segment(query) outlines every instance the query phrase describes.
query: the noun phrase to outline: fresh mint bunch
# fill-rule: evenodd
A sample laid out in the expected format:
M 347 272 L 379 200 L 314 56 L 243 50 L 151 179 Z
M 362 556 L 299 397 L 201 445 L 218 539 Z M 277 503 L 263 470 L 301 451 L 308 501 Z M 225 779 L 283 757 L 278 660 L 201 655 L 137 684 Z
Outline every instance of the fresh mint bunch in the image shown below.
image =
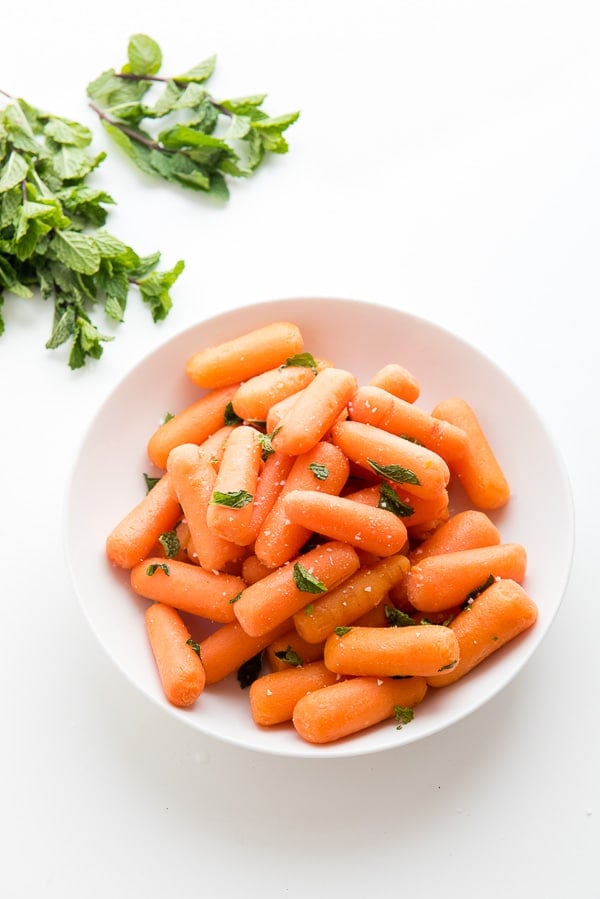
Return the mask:
M 142 171 L 189 189 L 200 191 L 225 199 L 229 197 L 228 178 L 248 177 L 253 174 L 269 153 L 285 154 L 289 148 L 283 132 L 299 118 L 298 111 L 270 118 L 262 108 L 266 95 L 261 94 L 217 101 L 204 87 L 213 73 L 217 59 L 213 56 L 179 75 L 168 77 L 159 75 L 162 64 L 162 52 L 157 42 L 143 33 L 130 37 L 128 48 L 128 61 L 118 72 L 110 68 L 88 85 L 87 91 L 91 104 L 110 136 Z M 158 96 L 150 102 L 149 91 L 158 84 L 162 85 Z M 161 127 L 161 120 L 168 116 L 168 127 Z
M 69 366 L 73 369 L 81 368 L 88 358 L 98 359 L 103 353 L 103 343 L 113 338 L 101 333 L 90 318 L 90 310 L 100 302 L 107 316 L 116 322 L 122 322 L 130 289 L 133 284 L 149 307 L 154 321 L 164 319 L 172 305 L 169 290 L 185 266 L 181 260 L 170 271 L 160 272 L 155 270 L 160 258 L 159 252 L 143 257 L 103 228 L 107 217 L 106 206 L 114 202 L 109 194 L 88 184 L 87 177 L 104 159 L 105 153 L 93 154 L 90 150 L 92 135 L 88 128 L 76 122 L 40 111 L 24 101 L 4 95 L 8 101 L 0 113 L 0 335 L 5 330 L 1 311 L 5 292 L 24 298 L 31 298 L 38 290 L 44 299 L 54 299 L 54 315 L 52 331 L 46 347 L 52 350 L 70 340 Z

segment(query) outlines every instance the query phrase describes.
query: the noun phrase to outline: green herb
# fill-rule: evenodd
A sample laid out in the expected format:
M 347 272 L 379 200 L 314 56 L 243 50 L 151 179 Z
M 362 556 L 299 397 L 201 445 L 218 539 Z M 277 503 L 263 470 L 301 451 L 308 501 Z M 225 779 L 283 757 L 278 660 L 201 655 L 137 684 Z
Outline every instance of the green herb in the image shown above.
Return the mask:
M 495 580 L 494 576 L 491 573 L 486 580 L 479 586 L 470 592 L 466 597 L 462 605 L 462 610 L 468 610 L 476 598 L 493 584 Z
M 136 34 L 129 39 L 128 60 L 118 72 L 112 67 L 86 86 L 92 109 L 97 113 L 109 135 L 140 170 L 188 189 L 207 193 L 222 199 L 229 197 L 228 178 L 250 177 L 270 153 L 285 154 L 289 148 L 283 133 L 299 118 L 299 111 L 271 118 L 262 108 L 267 95 L 253 95 L 232 99 L 215 99 L 204 87 L 214 72 L 217 57 L 212 56 L 187 71 L 171 77 L 158 74 L 162 65 L 162 52 L 157 42 L 145 34 Z M 148 93 L 159 84 L 162 88 L 155 100 Z M 161 119 L 168 119 L 161 127 Z
M 409 469 L 396 464 L 382 465 L 371 459 L 367 459 L 368 463 L 375 472 L 381 476 L 396 483 L 409 483 L 415 485 L 420 485 L 420 481 L 415 473 Z
M 456 659 L 438 669 L 438 672 L 442 672 L 454 668 L 456 665 L 458 660 Z
M 311 603 L 306 606 L 304 610 L 304 614 L 309 617 L 313 614 L 314 610 L 314 604 Z
M 147 567 L 146 572 L 147 576 L 153 576 L 157 570 L 162 570 L 165 575 L 170 576 L 170 571 L 169 566 L 165 563 L 152 563 Z
M 327 479 L 329 475 L 329 469 L 325 465 L 321 463 L 313 462 L 308 465 L 308 469 L 312 472 L 316 479 L 323 481 Z
M 200 644 L 196 642 L 191 638 L 189 638 L 186 642 L 186 644 L 190 646 L 197 654 L 199 657 L 201 654 L 201 649 Z
M 227 403 L 224 412 L 224 425 L 229 426 L 233 426 L 242 423 L 243 419 L 235 412 L 231 401 Z
M 229 604 L 233 604 L 237 602 L 241 597 L 243 591 L 240 591 L 240 592 L 230 599 L 228 600 Z
M 380 483 L 380 497 L 378 503 L 378 507 L 389 511 L 400 517 L 406 517 L 414 514 L 414 508 L 401 500 L 395 490 L 386 483 Z
M 185 266 L 181 260 L 168 272 L 155 271 L 160 258 L 159 252 L 143 257 L 103 228 L 107 217 L 106 206 L 114 202 L 109 193 L 87 185 L 87 176 L 105 159 L 105 153 L 91 153 L 92 132 L 76 122 L 40 111 L 24 101 L 5 95 L 9 100 L 0 113 L 0 312 L 5 292 L 23 298 L 31 298 L 38 290 L 44 300 L 52 298 L 54 307 L 53 326 L 45 348 L 54 349 L 70 341 L 68 363 L 71 369 L 81 368 L 89 358 L 99 359 L 103 352 L 103 344 L 114 337 L 101 332 L 90 316 L 99 303 L 108 320 L 117 323 L 123 322 L 130 289 L 134 284 L 156 323 L 166 317 L 172 305 L 170 290 Z M 0 314 L 0 335 L 4 330 L 4 322 Z
M 241 688 L 244 689 L 250 686 L 260 675 L 262 667 L 262 659 L 263 653 L 261 651 L 241 665 L 237 672 L 237 678 Z
M 278 432 L 279 428 L 277 428 L 270 434 L 265 434 L 258 432 L 258 436 L 259 442 L 262 448 L 262 458 L 264 462 L 275 450 L 272 444 L 272 440 L 276 433 Z
M 316 361 L 312 354 L 308 352 L 303 352 L 294 355 L 286 359 L 286 360 L 280 367 L 281 370 L 287 367 L 306 367 L 311 369 L 316 374 L 318 370 Z
M 171 530 L 171 531 L 163 533 L 159 536 L 158 541 L 162 546 L 168 559 L 173 559 L 178 553 L 180 549 L 180 542 L 175 530 Z
M 494 642 L 498 641 L 498 639 L 499 639 L 497 635 L 492 635 L 491 640 Z
M 334 629 L 334 633 L 338 636 L 342 637 L 352 630 L 352 627 L 348 626 L 339 626 Z
M 400 730 L 405 725 L 411 722 L 415 716 L 412 708 L 396 705 L 394 708 L 394 717 L 397 724 L 396 730 Z
M 327 588 L 324 583 L 309 572 L 300 562 L 296 562 L 293 569 L 293 578 L 296 586 L 300 591 L 316 594 L 325 592 Z
M 163 419 L 162 424 L 166 424 L 167 422 L 171 420 L 175 417 L 172 413 L 168 412 L 166 412 Z
M 147 473 L 143 473 L 147 494 L 157 484 L 160 479 L 160 477 L 149 476 Z
M 414 444 L 421 446 L 423 446 L 423 444 L 414 437 L 403 433 L 399 435 L 399 436 L 408 441 Z
M 240 509 L 252 502 L 253 495 L 244 490 L 226 492 L 214 491 L 210 500 L 211 504 L 221 505 L 235 509 Z
M 276 651 L 274 654 L 277 658 L 294 667 L 303 667 L 303 661 L 296 651 L 295 652 L 289 644 L 285 651 Z
M 406 613 L 390 605 L 386 604 L 384 606 L 385 617 L 391 627 L 400 627 L 411 626 L 415 624 L 414 619 Z

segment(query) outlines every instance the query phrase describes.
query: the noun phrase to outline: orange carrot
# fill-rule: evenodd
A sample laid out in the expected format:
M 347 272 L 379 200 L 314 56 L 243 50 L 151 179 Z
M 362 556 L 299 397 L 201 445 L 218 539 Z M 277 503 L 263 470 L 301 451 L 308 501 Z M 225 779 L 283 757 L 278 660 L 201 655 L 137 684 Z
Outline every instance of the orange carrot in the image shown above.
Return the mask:
M 362 567 L 341 585 L 316 599 L 294 615 L 294 624 L 299 635 L 305 640 L 311 643 L 323 642 L 338 626 L 346 626 L 354 623 L 371 609 L 379 605 L 392 586 L 403 580 L 410 566 L 408 560 L 405 556 L 396 555 L 381 561 L 372 566 Z
M 310 450 L 326 436 L 346 406 L 357 386 L 355 375 L 345 370 L 332 367 L 323 369 L 312 382 L 302 390 L 292 408 L 282 419 L 272 438 L 273 447 L 278 451 L 290 455 L 300 455 Z
M 199 656 L 190 643 L 190 635 L 179 613 L 172 607 L 159 603 L 154 603 L 146 610 L 145 621 L 148 638 L 156 663 L 163 690 L 168 701 L 176 706 L 184 708 L 193 705 L 203 691 L 206 681 L 203 665 Z
M 416 677 L 398 680 L 373 677 L 353 677 L 310 693 L 299 699 L 294 708 L 293 724 L 300 737 L 311 743 L 324 744 L 352 735 L 396 715 L 400 716 L 406 709 L 411 709 L 422 701 L 426 694 L 427 684 L 424 678 Z
M 129 569 L 138 562 L 144 559 L 153 548 L 161 534 L 171 531 L 183 515 L 177 498 L 174 494 L 169 476 L 165 474 L 132 510 L 119 522 L 109 535 L 106 542 L 106 555 L 111 563 L 125 569 Z
M 446 462 L 438 455 L 430 450 L 375 426 L 355 421 L 345 421 L 335 424 L 332 433 L 332 441 L 354 462 L 370 472 L 376 465 L 378 473 L 387 480 L 402 484 L 402 488 L 409 493 L 428 497 L 439 496 L 449 482 L 450 473 Z
M 267 660 L 272 671 L 284 670 L 296 664 L 303 665 L 323 659 L 324 640 L 319 643 L 309 643 L 300 636 L 295 628 L 292 628 L 268 646 L 266 652 Z
M 255 723 L 260 726 L 270 726 L 291 720 L 296 703 L 302 696 L 339 681 L 338 676 L 327 669 L 321 660 L 307 665 L 274 672 L 263 675 L 253 682 L 249 691 L 250 710 Z
M 348 462 L 340 449 L 327 442 L 320 442 L 309 452 L 296 457 L 287 479 L 256 537 L 254 548 L 256 556 L 267 566 L 275 568 L 292 559 L 311 536 L 312 531 L 290 521 L 285 510 L 284 501 L 285 495 L 295 489 L 314 489 L 325 493 L 338 494 L 343 487 L 348 476 Z
M 259 637 L 249 636 L 237 621 L 222 625 L 203 640 L 200 645 L 202 662 L 205 670 L 207 686 L 219 682 L 237 670 L 242 665 L 264 650 L 271 643 L 291 627 L 291 620 L 287 620 Z
M 188 612 L 216 622 L 226 623 L 235 619 L 232 600 L 245 588 L 245 582 L 240 578 L 233 575 L 204 570 L 199 566 L 191 563 L 157 557 L 150 557 L 132 568 L 130 577 L 132 589 L 139 595 L 174 607 L 184 612 Z
M 412 551 L 410 557 L 414 564 L 429 556 L 455 551 L 499 544 L 501 540 L 500 534 L 497 528 L 491 520 L 484 512 L 469 509 L 455 514 L 440 526 L 431 536 Z
M 191 543 L 187 553 L 205 569 L 223 570 L 244 555 L 245 549 L 215 534 L 207 525 L 206 516 L 209 501 L 212 495 L 216 478 L 216 472 L 211 460 L 214 453 L 219 453 L 232 429 L 228 427 L 219 431 L 199 447 L 193 444 L 184 444 L 175 448 L 170 452 L 167 462 L 167 469 L 190 529 Z
M 522 545 L 514 543 L 506 543 L 497 545 L 456 551 L 428 557 L 412 567 L 406 577 L 407 595 L 409 602 L 417 609 L 424 612 L 443 610 L 467 602 L 471 594 L 481 588 L 489 578 L 507 578 L 522 582 L 526 569 L 526 551 Z
M 270 407 L 266 419 L 266 430 L 268 434 L 273 434 L 280 425 L 284 417 L 292 408 L 298 400 L 305 388 L 301 388 L 303 389 L 280 400 Z
M 303 340 L 300 330 L 294 323 L 280 321 L 271 323 L 219 344 L 204 348 L 190 357 L 186 364 L 186 372 L 189 378 L 200 387 L 211 388 L 219 388 L 243 381 L 283 363 L 289 358 L 302 350 Z
M 252 513 L 248 529 L 248 536 L 251 542 L 255 541 L 285 484 L 294 462 L 294 457 L 287 456 L 274 452 L 265 460 L 260 473 L 252 506 Z
M 478 596 L 470 606 L 455 617 L 449 626 L 456 635 L 460 649 L 460 660 L 453 670 L 428 678 L 429 685 L 437 687 L 445 686 L 454 682 L 466 674 L 491 654 L 534 624 L 537 618 L 537 606 L 518 582 L 509 579 L 497 581 Z
M 493 452 L 475 411 L 461 398 L 455 397 L 441 402 L 434 408 L 432 415 L 458 426 L 467 434 L 468 442 L 466 452 L 458 459 L 453 460 L 452 469 L 458 478 L 470 500 L 481 509 L 490 510 L 504 506 L 510 497 L 510 486 Z
M 416 401 L 420 394 L 420 389 L 418 381 L 414 375 L 401 365 L 394 363 L 390 363 L 378 371 L 369 381 L 369 385 L 379 387 L 408 402 L 412 403 Z
M 433 417 L 417 406 L 400 398 L 376 386 L 362 386 L 356 391 L 348 405 L 349 419 L 373 425 L 397 435 L 411 439 L 437 453 L 448 463 L 464 454 L 467 442 L 466 433 L 460 428 L 441 419 Z
M 389 625 L 389 622 L 386 611 L 386 607 L 394 607 L 392 601 L 388 601 L 389 597 L 384 597 L 377 606 L 362 615 L 352 623 L 357 626 L 374 627 L 385 627 Z
M 459 646 L 455 633 L 449 627 L 428 624 L 381 628 L 375 627 L 351 627 L 343 634 L 333 633 L 325 641 L 324 660 L 327 667 L 337 673 L 360 676 L 429 676 L 454 667 L 459 660 Z
M 237 384 L 210 392 L 163 423 L 151 436 L 147 445 L 147 451 L 150 461 L 159 468 L 165 468 L 169 451 L 177 445 L 189 443 L 200 444 L 225 425 L 225 411 L 237 389 Z
M 272 406 L 289 396 L 294 395 L 313 381 L 317 372 L 317 364 L 313 367 L 293 365 L 271 369 L 240 384 L 232 400 L 234 410 L 238 416 L 245 420 L 266 422 L 268 413 Z
M 432 497 L 424 497 L 407 493 L 402 489 L 402 485 L 380 482 L 343 495 L 348 498 L 372 506 L 378 506 L 391 511 L 395 510 L 407 528 L 426 523 L 441 517 L 447 512 L 449 499 L 448 492 L 445 488 L 438 494 Z
M 208 528 L 222 538 L 242 546 L 253 543 L 254 535 L 250 528 L 252 517 L 254 500 L 261 463 L 261 446 L 258 433 L 254 428 L 247 425 L 241 425 L 232 430 L 226 443 L 206 515 Z
M 243 560 L 242 567 L 242 576 L 246 584 L 249 585 L 258 581 L 265 577 L 267 574 L 271 573 L 272 569 L 266 566 L 260 561 L 256 555 L 250 554 Z
M 359 561 L 354 549 L 346 544 L 338 542 L 328 542 L 304 554 L 292 562 L 277 569 L 260 581 L 247 587 L 234 605 L 234 610 L 236 617 L 246 632 L 252 636 L 258 636 L 275 627 L 307 604 L 307 597 L 319 595 L 346 579 L 358 569 Z

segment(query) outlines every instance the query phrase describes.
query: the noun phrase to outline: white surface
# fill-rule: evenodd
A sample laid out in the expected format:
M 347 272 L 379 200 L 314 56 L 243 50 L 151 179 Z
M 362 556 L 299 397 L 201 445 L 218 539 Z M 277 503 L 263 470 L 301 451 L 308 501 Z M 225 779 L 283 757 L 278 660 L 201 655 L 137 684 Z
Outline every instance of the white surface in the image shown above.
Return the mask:
M 94 126 L 98 147 L 108 146 L 85 102 L 84 84 L 104 68 L 121 63 L 129 34 L 145 30 L 163 45 L 166 71 L 218 53 L 215 93 L 269 92 L 269 111 L 303 110 L 289 134 L 292 151 L 235 190 L 225 210 L 165 185 L 151 185 L 112 149 L 95 179 L 118 199 L 108 227 L 142 252 L 161 249 L 165 265 L 184 257 L 188 265 L 174 292 L 175 309 L 159 328 L 132 297 L 126 323 L 99 363 L 73 375 L 58 352 L 44 351 L 52 311 L 39 301 L 6 300 L 6 334 L 0 340 L 2 399 L 2 593 L 0 626 L 3 708 L 0 890 L 3 897 L 161 897 L 185 891 L 224 896 L 359 896 L 398 889 L 408 896 L 598 898 L 599 783 L 597 542 L 598 364 L 596 318 L 600 195 L 600 59 L 596 46 L 600 14 L 596 2 L 346 2 L 179 4 L 105 2 L 99 9 L 59 0 L 52 5 L 13 5 L 5 12 L 0 87 L 37 105 Z M 241 750 L 197 733 L 168 717 L 129 685 L 100 648 L 75 598 L 63 553 L 60 522 L 68 473 L 85 428 L 112 387 L 144 354 L 200 318 L 257 300 L 305 294 L 367 298 L 426 317 L 478 346 L 517 382 L 558 438 L 573 485 L 578 536 L 571 581 L 557 619 L 533 659 L 497 698 L 444 733 L 382 755 L 329 761 L 281 759 Z M 553 517 L 553 485 L 548 483 L 546 516 Z
M 479 708 L 515 677 L 545 636 L 561 604 L 573 554 L 573 516 L 570 486 L 563 462 L 538 415 L 512 381 L 478 351 L 449 332 L 415 316 L 379 304 L 315 297 L 264 302 L 220 314 L 180 333 L 143 359 L 108 396 L 86 433 L 69 485 L 65 521 L 67 557 L 81 605 L 102 645 L 128 679 L 169 714 L 201 732 L 242 747 L 292 757 L 323 758 L 346 757 L 400 747 L 439 732 Z M 292 726 L 257 728 L 251 718 L 247 692 L 241 691 L 235 675 L 204 693 L 193 709 L 177 710 L 164 699 L 145 631 L 143 612 L 149 603 L 132 594 L 128 574 L 107 564 L 104 548 L 107 535 L 127 511 L 135 506 L 144 494 L 142 472 L 161 473 L 149 465 L 145 447 L 166 409 L 177 414 L 202 394 L 185 375 L 185 361 L 197 351 L 274 321 L 294 321 L 301 329 L 306 350 L 352 372 L 363 385 L 386 361 L 400 361 L 419 379 L 420 393 L 416 405 L 428 411 L 444 398 L 462 396 L 474 407 L 510 483 L 512 494 L 508 504 L 489 515 L 498 527 L 503 541 L 525 544 L 528 558 L 525 588 L 537 601 L 537 624 L 461 682 L 444 690 L 430 690 L 411 724 L 400 732 L 389 722 L 324 747 L 303 742 Z M 470 505 L 463 491 L 450 481 L 450 509 L 452 514 Z M 562 533 L 545 511 L 548 482 L 554 485 L 554 512 L 564 524 Z M 192 634 L 199 642 L 210 628 L 201 624 Z M 536 467 L 523 465 L 524 446 Z M 378 339 L 363 340 L 370 329 Z

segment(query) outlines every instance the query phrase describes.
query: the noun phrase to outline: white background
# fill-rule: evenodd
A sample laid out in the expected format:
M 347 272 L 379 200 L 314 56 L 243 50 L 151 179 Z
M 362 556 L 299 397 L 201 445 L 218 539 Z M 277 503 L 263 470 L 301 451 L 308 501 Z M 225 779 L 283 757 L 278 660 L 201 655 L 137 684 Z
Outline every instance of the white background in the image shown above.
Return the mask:
M 164 267 L 184 257 L 187 267 L 173 291 L 174 309 L 159 327 L 133 295 L 125 322 L 99 362 L 71 374 L 62 351 L 46 351 L 51 305 L 6 297 L 6 333 L 0 340 L 1 527 L 0 668 L 3 713 L 0 752 L 1 895 L 5 898 L 220 896 L 364 896 L 398 891 L 407 896 L 600 898 L 597 850 L 600 835 L 598 673 L 598 364 L 596 312 L 600 237 L 600 12 L 594 0 L 319 2 L 115 3 L 89 5 L 57 0 L 48 5 L 11 4 L 3 13 L 0 88 L 47 110 L 87 123 L 109 155 L 93 179 L 116 197 L 107 228 L 143 253 L 162 250 Z M 80 441 L 97 407 L 133 364 L 167 338 L 206 316 L 258 300 L 302 295 L 368 298 L 430 319 L 478 346 L 515 380 L 540 412 L 560 447 L 572 480 L 578 536 L 570 584 L 553 627 L 532 660 L 499 697 L 447 731 L 398 751 L 331 762 L 262 756 L 209 739 L 164 715 L 122 678 L 91 633 L 69 580 L 63 553 L 62 510 L 69 474 Z M 302 109 L 301 119 L 288 133 L 292 152 L 274 160 L 248 182 L 234 184 L 226 208 L 144 177 L 110 146 L 86 103 L 85 85 L 102 70 L 124 63 L 128 36 L 141 30 L 163 46 L 165 73 L 185 69 L 216 52 L 215 95 L 265 92 L 270 114 Z M 552 483 L 542 515 L 553 516 Z

